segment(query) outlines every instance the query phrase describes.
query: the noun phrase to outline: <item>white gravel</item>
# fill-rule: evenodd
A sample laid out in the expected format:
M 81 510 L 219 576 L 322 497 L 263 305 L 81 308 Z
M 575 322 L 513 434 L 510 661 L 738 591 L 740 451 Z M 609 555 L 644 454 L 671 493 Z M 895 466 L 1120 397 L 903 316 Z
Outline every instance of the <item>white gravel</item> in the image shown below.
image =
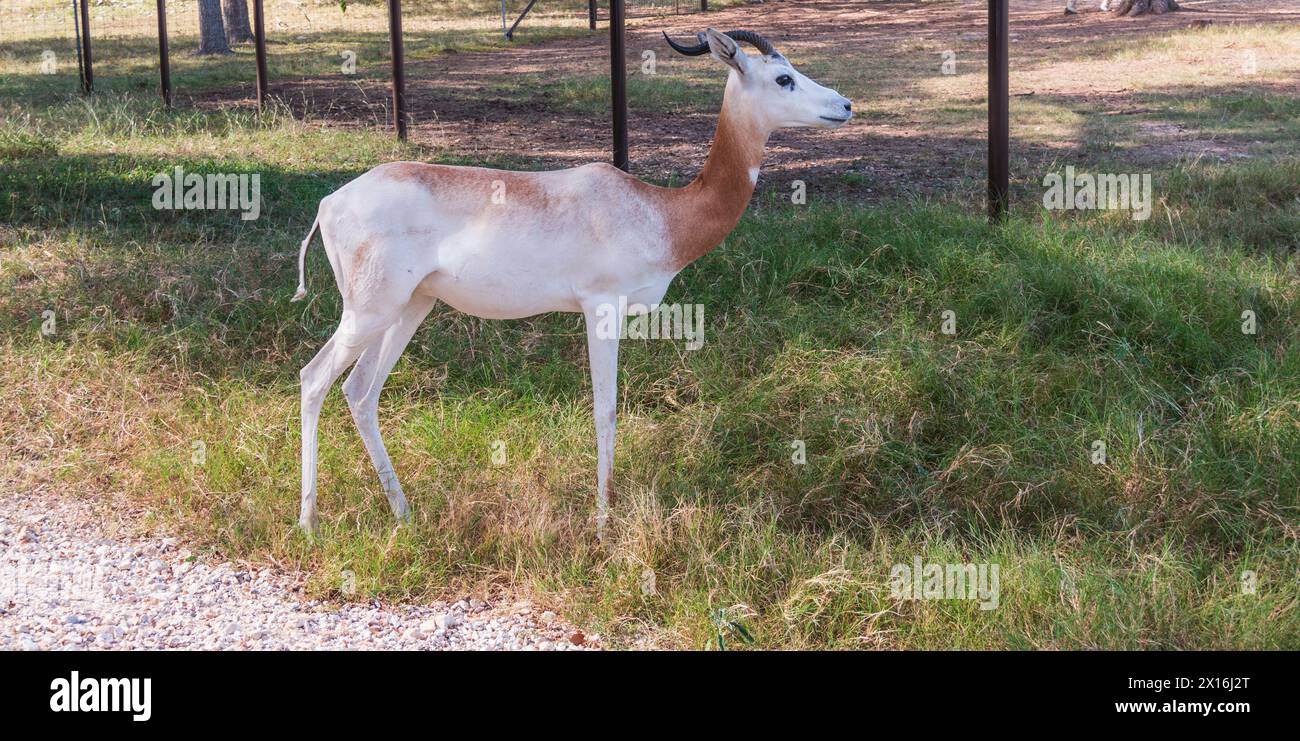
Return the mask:
M 105 535 L 89 504 L 47 495 L 9 494 L 0 501 L 0 650 L 113 649 L 306 650 L 310 649 L 489 650 L 592 650 L 600 647 L 600 636 L 589 636 L 525 602 L 506 601 L 494 604 L 472 597 L 452 604 L 412 605 L 337 603 L 301 599 L 294 576 L 271 569 L 242 569 L 227 563 L 205 563 L 173 538 L 142 539 Z

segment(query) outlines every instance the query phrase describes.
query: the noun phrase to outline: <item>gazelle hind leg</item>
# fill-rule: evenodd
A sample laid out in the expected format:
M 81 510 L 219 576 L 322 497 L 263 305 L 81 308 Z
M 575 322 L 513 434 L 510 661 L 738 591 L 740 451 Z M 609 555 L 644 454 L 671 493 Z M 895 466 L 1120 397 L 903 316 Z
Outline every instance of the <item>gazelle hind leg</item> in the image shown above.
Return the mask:
M 394 515 L 400 519 L 405 518 L 410 510 L 381 436 L 377 414 L 382 387 L 418 327 L 436 303 L 436 299 L 416 294 L 401 311 L 396 322 L 368 346 L 343 385 L 343 391 L 360 435 L 379 477 Z
M 300 372 L 301 390 L 302 486 L 299 524 L 309 535 L 317 531 L 316 488 L 318 453 L 317 430 L 321 408 L 328 391 L 340 374 L 357 359 L 367 344 L 383 327 L 382 322 L 360 322 L 354 313 L 345 311 L 343 321 L 328 342 Z

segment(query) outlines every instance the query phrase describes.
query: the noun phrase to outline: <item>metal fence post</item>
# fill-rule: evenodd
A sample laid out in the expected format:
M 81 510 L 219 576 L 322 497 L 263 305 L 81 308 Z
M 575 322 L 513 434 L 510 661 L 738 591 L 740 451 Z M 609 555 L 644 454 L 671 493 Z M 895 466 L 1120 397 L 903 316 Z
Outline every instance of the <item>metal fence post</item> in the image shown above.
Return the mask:
M 81 33 L 81 52 L 83 61 L 82 76 L 82 83 L 83 93 L 88 94 L 92 93 L 94 89 L 90 31 L 90 21 L 88 0 L 80 0 Z
M 159 46 L 160 68 L 160 79 L 161 91 L 165 106 L 172 107 L 172 94 L 169 61 L 169 50 L 165 0 L 157 0 L 157 11 Z
M 254 10 L 254 24 L 257 84 L 257 97 L 259 110 L 265 107 L 269 84 L 265 41 L 263 0 L 253 0 Z
M 613 130 L 613 165 L 627 172 L 629 164 L 626 85 L 624 23 L 624 0 L 610 0 L 610 51 Z
M 405 98 L 404 54 L 400 0 L 388 0 L 392 69 L 393 106 L 395 126 L 398 138 L 404 142 L 407 138 L 407 123 Z
M 597 27 L 597 4 L 596 0 L 588 0 L 589 29 L 594 31 Z
M 1009 196 L 1009 60 L 1008 47 L 1009 25 L 1008 0 L 989 0 L 988 45 L 988 214 L 990 221 L 999 222 L 1006 218 Z

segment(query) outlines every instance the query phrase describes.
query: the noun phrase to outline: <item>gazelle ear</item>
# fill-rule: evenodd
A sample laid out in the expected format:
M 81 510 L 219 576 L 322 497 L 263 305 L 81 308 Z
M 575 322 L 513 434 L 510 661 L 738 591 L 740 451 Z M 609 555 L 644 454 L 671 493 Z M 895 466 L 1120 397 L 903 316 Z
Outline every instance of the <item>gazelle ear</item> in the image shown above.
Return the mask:
M 747 55 L 741 50 L 737 42 L 728 36 L 712 28 L 709 28 L 703 33 L 708 44 L 713 57 L 733 68 L 742 75 L 747 72 L 749 59 Z

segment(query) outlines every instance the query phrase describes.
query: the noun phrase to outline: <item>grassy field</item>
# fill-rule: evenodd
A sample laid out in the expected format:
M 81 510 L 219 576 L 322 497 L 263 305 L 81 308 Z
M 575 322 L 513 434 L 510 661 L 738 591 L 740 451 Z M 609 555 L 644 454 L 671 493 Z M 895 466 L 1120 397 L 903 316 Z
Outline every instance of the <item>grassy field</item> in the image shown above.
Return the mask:
M 666 300 L 706 306 L 706 345 L 693 353 L 670 341 L 624 342 L 616 500 L 609 543 L 593 540 L 595 449 L 581 318 L 570 315 L 491 323 L 435 308 L 387 383 L 380 421 L 415 514 L 411 526 L 396 527 L 338 390 L 331 392 L 321 424 L 320 539 L 310 544 L 295 529 L 299 490 L 297 373 L 333 330 L 340 308 L 321 249 L 309 252 L 310 301 L 292 305 L 296 251 L 320 198 L 374 164 L 399 158 L 464 161 L 457 153 L 393 143 L 387 133 L 310 127 L 283 112 L 160 110 L 149 93 L 128 93 L 0 105 L 0 470 L 4 490 L 40 488 L 146 510 L 145 527 L 183 534 L 216 558 L 267 563 L 308 574 L 311 594 L 340 599 L 416 600 L 467 593 L 524 596 L 559 610 L 616 646 L 748 646 L 732 623 L 743 625 L 757 648 L 1268 648 L 1300 646 L 1300 150 L 1274 138 L 1265 152 L 1223 163 L 1189 162 L 1155 171 L 1155 213 L 1143 223 L 1117 212 L 1059 214 L 1023 196 L 1006 226 L 991 228 L 970 204 L 913 200 L 866 208 L 847 202 L 758 200 L 725 245 L 679 276 Z M 244 223 L 234 212 L 154 212 L 149 179 L 180 164 L 189 172 L 260 173 L 262 218 Z M 890 595 L 890 568 L 919 556 L 928 563 L 998 564 L 1002 588 L 996 610 L 961 600 L 903 600 Z M 1220 119 L 1245 131 L 1263 129 L 1296 102 L 1243 100 Z M 343 571 L 356 574 L 357 594 L 339 594 Z M 941 332 L 944 311 L 954 311 L 956 335 Z M 1242 312 L 1255 312 L 1257 332 L 1242 332 Z M 794 441 L 806 447 L 806 464 L 791 462 Z M 496 441 L 506 443 L 505 464 L 490 459 Z M 1091 460 L 1096 440 L 1106 444 L 1106 463 Z

